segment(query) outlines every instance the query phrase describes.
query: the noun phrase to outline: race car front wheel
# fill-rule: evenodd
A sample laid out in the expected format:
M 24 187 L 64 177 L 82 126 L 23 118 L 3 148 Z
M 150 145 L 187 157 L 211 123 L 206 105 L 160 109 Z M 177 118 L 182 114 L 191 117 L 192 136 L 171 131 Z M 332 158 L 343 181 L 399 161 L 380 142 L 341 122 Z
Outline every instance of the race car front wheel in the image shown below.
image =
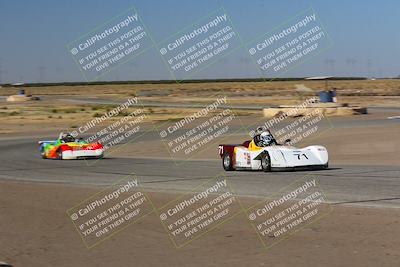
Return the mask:
M 263 153 L 261 156 L 261 165 L 262 169 L 264 172 L 268 172 L 271 171 L 271 164 L 270 157 L 268 153 Z
M 57 152 L 57 159 L 62 160 L 63 158 L 63 153 L 61 149 L 60 148 Z
M 232 161 L 231 155 L 229 153 L 225 152 L 223 155 L 223 157 L 222 164 L 225 171 L 231 171 L 233 170 Z
M 43 147 L 41 147 L 40 150 L 41 155 L 42 159 L 46 159 L 46 157 L 47 159 L 46 154 Z

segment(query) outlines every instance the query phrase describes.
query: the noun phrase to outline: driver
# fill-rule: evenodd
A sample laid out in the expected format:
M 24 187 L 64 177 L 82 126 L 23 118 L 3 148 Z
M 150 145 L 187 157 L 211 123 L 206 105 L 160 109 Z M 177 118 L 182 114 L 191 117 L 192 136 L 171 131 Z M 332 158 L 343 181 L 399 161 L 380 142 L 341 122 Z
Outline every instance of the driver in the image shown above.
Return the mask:
M 272 144 L 274 140 L 274 139 L 271 133 L 269 132 L 262 132 L 260 136 L 260 140 L 261 146 L 268 146 Z
M 61 135 L 60 133 L 60 138 L 63 143 L 75 142 L 75 138 L 69 133 L 64 134 L 63 132 Z
M 276 144 L 276 142 L 274 138 L 271 133 L 268 130 L 263 132 L 254 138 L 256 142 L 255 142 L 258 147 L 264 147 Z

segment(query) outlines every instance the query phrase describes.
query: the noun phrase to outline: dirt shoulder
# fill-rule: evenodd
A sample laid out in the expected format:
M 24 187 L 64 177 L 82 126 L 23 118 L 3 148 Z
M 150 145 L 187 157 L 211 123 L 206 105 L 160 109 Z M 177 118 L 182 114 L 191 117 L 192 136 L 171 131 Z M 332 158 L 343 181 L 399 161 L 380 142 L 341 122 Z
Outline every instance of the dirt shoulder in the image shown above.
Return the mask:
M 179 249 L 175 248 L 162 226 L 159 219 L 155 214 L 151 214 L 141 221 L 132 225 L 90 250 L 85 247 L 65 211 L 92 194 L 98 192 L 101 188 L 90 188 L 62 185 L 21 183 L 0 181 L 0 207 L 1 211 L 0 222 L 0 237 L 1 241 L 0 260 L 16 266 L 153 266 L 161 264 L 167 266 L 341 266 L 367 266 L 396 266 L 400 257 L 399 246 L 400 225 L 397 209 L 380 209 L 343 206 L 333 206 L 333 210 L 329 215 L 293 234 L 291 238 L 283 241 L 269 249 L 264 249 L 244 215 L 239 215 L 206 235 Z M 155 202 L 164 203 L 177 196 L 169 195 L 155 194 L 151 196 Z M 249 203 L 253 201 L 248 199 L 243 201 Z

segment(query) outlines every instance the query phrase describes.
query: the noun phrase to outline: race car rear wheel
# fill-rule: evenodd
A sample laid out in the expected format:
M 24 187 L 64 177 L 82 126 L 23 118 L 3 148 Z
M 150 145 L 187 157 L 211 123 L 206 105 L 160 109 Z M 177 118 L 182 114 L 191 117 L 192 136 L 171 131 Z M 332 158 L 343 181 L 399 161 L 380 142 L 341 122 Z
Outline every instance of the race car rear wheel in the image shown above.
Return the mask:
M 223 155 L 223 157 L 222 164 L 225 171 L 232 171 L 233 169 L 232 159 L 230 154 L 226 152 Z
M 271 162 L 270 157 L 268 153 L 263 153 L 261 156 L 261 165 L 262 169 L 264 172 L 268 172 L 271 171 Z

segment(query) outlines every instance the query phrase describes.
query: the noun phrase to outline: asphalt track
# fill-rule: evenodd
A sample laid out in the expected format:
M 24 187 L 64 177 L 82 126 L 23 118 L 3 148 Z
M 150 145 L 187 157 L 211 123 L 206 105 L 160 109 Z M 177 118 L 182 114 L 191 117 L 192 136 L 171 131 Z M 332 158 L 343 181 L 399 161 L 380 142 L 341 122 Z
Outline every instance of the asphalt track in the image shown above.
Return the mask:
M 252 197 L 267 197 L 279 191 L 290 183 L 308 176 L 315 177 L 330 203 L 337 205 L 355 205 L 400 208 L 400 168 L 396 166 L 379 166 L 331 165 L 329 169 L 316 171 L 276 172 L 267 173 L 250 171 L 230 172 L 224 172 L 220 162 L 217 158 L 206 160 L 185 160 L 177 162 L 170 159 L 154 158 L 120 158 L 111 156 L 101 160 L 80 160 L 66 161 L 41 159 L 38 150 L 37 141 L 44 138 L 14 138 L 3 138 L 0 142 L 0 179 L 37 182 L 62 183 L 66 184 L 98 186 L 112 184 L 121 179 L 135 173 L 139 179 L 141 185 L 151 191 L 182 192 L 187 192 L 204 182 L 220 174 L 224 174 L 237 195 Z M 387 120 L 358 122 L 358 124 L 376 124 L 399 123 Z M 348 127 L 350 122 L 335 123 L 335 128 Z M 156 134 L 149 134 L 147 138 L 155 138 Z

